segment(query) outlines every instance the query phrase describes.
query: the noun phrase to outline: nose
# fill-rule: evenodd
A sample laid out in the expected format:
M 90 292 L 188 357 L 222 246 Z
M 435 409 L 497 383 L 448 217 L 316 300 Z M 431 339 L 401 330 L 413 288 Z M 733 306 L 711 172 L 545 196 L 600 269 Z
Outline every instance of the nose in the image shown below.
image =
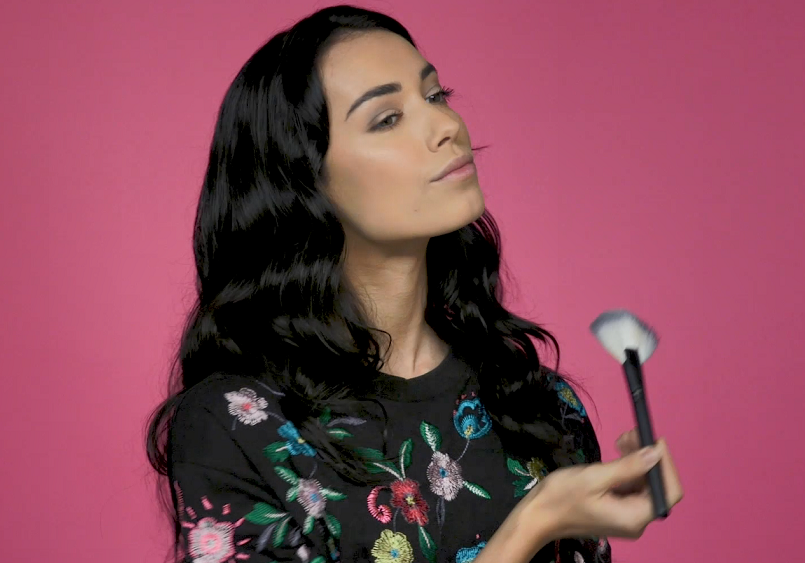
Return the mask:
M 437 107 L 431 106 L 432 109 L 428 144 L 431 151 L 435 152 L 445 144 L 455 140 L 461 128 L 461 121 L 456 113 L 444 107 Z

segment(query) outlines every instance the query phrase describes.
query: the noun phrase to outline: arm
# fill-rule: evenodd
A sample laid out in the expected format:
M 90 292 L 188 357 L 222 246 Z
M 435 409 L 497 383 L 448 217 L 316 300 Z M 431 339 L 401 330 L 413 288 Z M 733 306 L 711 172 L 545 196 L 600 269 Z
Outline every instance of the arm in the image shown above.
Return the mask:
M 565 538 L 560 530 L 560 515 L 554 502 L 544 501 L 544 495 L 540 495 L 541 485 L 534 489 L 513 510 L 476 559 L 476 563 L 493 563 L 497 561 L 505 561 L 515 563 L 527 563 L 544 547 L 559 540 L 562 553 L 570 556 L 571 560 L 577 560 L 574 555 L 582 554 L 583 560 L 600 563 L 609 563 L 611 559 L 610 545 L 605 538 Z M 565 430 L 573 436 L 574 444 L 571 449 L 577 452 L 576 462 L 586 464 L 601 462 L 601 453 L 596 434 L 585 407 L 573 389 L 564 382 L 557 389 L 560 399 L 559 405 L 564 414 Z
M 535 510 L 535 503 L 532 499 L 533 495 L 529 495 L 515 507 L 476 558 L 474 563 L 498 563 L 504 561 L 508 563 L 529 563 L 539 550 L 553 541 L 550 529 L 550 520 L 541 510 Z
M 248 561 L 252 563 L 303 561 L 320 563 L 329 559 L 328 555 L 335 547 L 328 536 L 326 524 L 319 519 L 308 518 L 289 492 L 293 478 L 292 465 L 288 459 L 279 472 L 263 451 L 265 436 L 276 435 L 283 422 L 278 416 L 249 417 L 237 411 L 240 395 L 229 395 L 236 407 L 228 411 L 224 393 L 239 386 L 230 384 L 224 389 L 193 391 L 177 410 L 171 433 L 169 473 L 175 507 L 179 521 L 185 561 Z M 266 414 L 273 411 L 260 393 L 252 399 Z M 246 405 L 255 414 L 253 405 Z

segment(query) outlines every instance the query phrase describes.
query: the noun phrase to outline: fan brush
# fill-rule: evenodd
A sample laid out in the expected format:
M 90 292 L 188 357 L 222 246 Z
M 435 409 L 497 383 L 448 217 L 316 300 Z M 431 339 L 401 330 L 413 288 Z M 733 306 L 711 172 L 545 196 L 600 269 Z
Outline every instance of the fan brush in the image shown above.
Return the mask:
M 633 401 L 641 447 L 653 445 L 655 440 L 644 387 L 642 364 L 652 356 L 658 344 L 658 337 L 652 328 L 628 311 L 620 309 L 604 312 L 591 324 L 590 328 L 594 335 L 609 353 L 622 364 Z M 665 497 L 661 469 L 658 463 L 649 471 L 647 476 L 656 518 L 667 518 L 669 512 Z

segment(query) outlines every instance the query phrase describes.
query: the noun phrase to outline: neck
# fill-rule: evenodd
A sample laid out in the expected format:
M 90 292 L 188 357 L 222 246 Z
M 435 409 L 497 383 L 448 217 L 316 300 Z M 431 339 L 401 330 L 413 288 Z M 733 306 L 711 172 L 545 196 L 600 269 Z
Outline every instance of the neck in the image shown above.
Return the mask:
M 437 366 L 445 356 L 448 348 L 425 321 L 424 313 L 427 301 L 427 275 L 426 258 L 427 240 L 402 248 L 388 249 L 366 244 L 348 244 L 345 262 L 346 277 L 355 291 L 372 326 L 389 334 L 392 346 L 385 351 L 388 341 L 380 340 L 383 350 L 384 372 L 406 378 L 412 378 L 427 372 Z

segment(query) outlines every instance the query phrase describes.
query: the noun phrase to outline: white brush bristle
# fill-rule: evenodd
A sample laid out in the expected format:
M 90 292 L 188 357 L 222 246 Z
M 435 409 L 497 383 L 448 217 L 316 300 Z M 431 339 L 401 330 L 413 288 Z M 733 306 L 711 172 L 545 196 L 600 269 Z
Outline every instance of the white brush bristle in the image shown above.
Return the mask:
M 620 309 L 604 312 L 591 324 L 590 329 L 608 352 L 622 364 L 626 361 L 626 349 L 636 350 L 641 364 L 648 360 L 655 350 L 658 343 L 658 338 L 655 332 L 645 323 L 628 311 Z

